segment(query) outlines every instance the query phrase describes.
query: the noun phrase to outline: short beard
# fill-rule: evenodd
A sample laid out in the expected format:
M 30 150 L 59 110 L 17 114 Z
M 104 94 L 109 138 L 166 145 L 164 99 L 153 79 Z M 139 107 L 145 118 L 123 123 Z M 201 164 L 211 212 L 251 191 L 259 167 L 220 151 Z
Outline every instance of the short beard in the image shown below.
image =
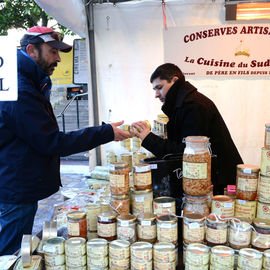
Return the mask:
M 56 67 L 57 66 L 57 62 L 55 62 L 51 64 L 49 64 L 42 56 L 40 52 L 39 55 L 39 56 L 36 62 L 37 62 L 37 63 L 43 71 L 49 75 L 52 75 L 53 74 L 53 70 L 51 70 L 52 67 Z

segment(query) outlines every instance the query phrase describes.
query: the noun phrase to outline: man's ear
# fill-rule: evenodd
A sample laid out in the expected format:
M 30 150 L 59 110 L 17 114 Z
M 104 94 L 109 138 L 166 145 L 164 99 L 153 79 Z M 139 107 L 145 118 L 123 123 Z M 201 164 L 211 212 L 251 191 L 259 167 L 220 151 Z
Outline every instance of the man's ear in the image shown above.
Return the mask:
M 174 76 L 172 79 L 172 81 L 173 83 L 180 78 L 176 77 L 178 76 Z
M 38 55 L 38 51 L 36 47 L 32 44 L 28 44 L 26 48 L 26 51 L 29 56 L 35 60 L 37 59 Z

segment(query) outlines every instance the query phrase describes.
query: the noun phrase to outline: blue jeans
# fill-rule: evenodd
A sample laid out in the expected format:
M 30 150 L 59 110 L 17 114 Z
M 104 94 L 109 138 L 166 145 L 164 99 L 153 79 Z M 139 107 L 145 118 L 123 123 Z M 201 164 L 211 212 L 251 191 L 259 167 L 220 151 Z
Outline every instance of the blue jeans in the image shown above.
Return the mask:
M 36 213 L 38 205 L 36 201 L 32 203 L 20 204 L 14 204 L 0 203 L 0 256 L 12 254 L 18 250 L 21 246 L 21 242 L 23 234 L 32 234 L 32 228 L 34 220 L 34 217 Z

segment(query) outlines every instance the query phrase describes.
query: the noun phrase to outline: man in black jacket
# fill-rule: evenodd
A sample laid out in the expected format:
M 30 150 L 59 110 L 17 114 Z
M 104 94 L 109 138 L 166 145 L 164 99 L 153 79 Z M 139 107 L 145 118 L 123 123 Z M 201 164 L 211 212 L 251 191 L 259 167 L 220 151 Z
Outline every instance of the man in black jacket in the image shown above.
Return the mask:
M 214 192 L 217 194 L 223 194 L 224 187 L 229 184 L 235 184 L 236 170 L 236 165 L 243 163 L 242 159 L 232 139 L 228 129 L 223 119 L 215 105 L 209 98 L 198 92 L 196 88 L 187 81 L 179 68 L 175 64 L 167 63 L 158 67 L 151 76 L 150 81 L 155 91 L 155 97 L 160 99 L 163 104 L 162 111 L 168 116 L 169 120 L 167 124 L 167 131 L 168 139 L 164 139 L 157 136 L 151 132 L 148 126 L 145 122 L 141 121 L 131 124 L 139 131 L 134 131 L 133 135 L 138 136 L 142 141 L 142 146 L 154 154 L 157 158 L 161 158 L 165 155 L 171 153 L 183 153 L 185 146 L 183 139 L 188 136 L 206 136 L 210 138 L 212 153 L 217 155 L 217 180 L 214 184 Z

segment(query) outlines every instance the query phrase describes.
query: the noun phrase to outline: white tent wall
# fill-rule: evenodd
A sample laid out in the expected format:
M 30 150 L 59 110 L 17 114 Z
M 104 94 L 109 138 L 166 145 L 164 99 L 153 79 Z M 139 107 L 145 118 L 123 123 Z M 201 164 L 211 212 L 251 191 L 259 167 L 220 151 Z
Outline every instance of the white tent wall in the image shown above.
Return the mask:
M 112 120 L 124 120 L 128 124 L 138 120 L 147 120 L 152 121 L 161 111 L 161 103 L 154 98 L 154 92 L 149 81 L 149 77 L 157 66 L 164 63 L 163 38 L 163 32 L 164 26 L 161 1 L 147 1 L 139 2 L 130 2 L 118 3 L 114 5 L 107 3 L 94 5 L 94 17 L 97 69 L 100 116 L 101 120 L 108 121 L 108 111 L 112 109 Z M 214 101 L 226 123 L 245 163 L 260 164 L 260 155 L 264 140 L 264 126 L 266 122 L 270 122 L 270 114 L 269 105 L 270 95 L 268 78 L 234 78 L 216 78 L 211 79 L 203 77 L 192 79 L 186 78 L 203 93 Z M 228 24 L 225 20 L 225 10 L 223 1 L 198 0 L 194 1 L 186 0 L 179 1 L 166 1 L 166 13 L 168 27 L 178 26 L 213 25 Z M 104 151 L 119 149 L 119 143 L 110 143 L 103 147 Z

